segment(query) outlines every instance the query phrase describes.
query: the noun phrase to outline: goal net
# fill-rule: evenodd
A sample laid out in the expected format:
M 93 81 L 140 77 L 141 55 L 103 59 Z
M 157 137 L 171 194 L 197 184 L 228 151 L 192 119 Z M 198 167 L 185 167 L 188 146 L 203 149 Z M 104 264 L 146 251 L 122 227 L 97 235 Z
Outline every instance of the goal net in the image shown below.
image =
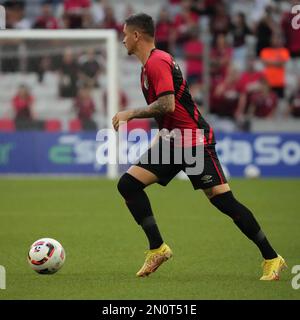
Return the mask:
M 16 108 L 22 103 L 22 94 L 28 94 L 33 98 L 32 110 L 34 121 L 35 130 L 41 124 L 47 122 L 49 127 L 60 126 L 62 132 L 74 132 L 82 130 L 97 130 L 105 128 L 112 128 L 111 119 L 118 109 L 118 104 L 117 45 L 117 33 L 113 30 L 5 30 L 0 33 L 0 67 L 1 73 L 0 92 L 0 118 L 13 119 L 15 110 L 12 105 Z M 113 178 L 117 176 L 117 165 L 107 165 L 107 176 Z M 84 106 L 80 117 L 84 120 L 78 121 L 80 103 Z M 20 131 L 25 124 L 20 121 Z

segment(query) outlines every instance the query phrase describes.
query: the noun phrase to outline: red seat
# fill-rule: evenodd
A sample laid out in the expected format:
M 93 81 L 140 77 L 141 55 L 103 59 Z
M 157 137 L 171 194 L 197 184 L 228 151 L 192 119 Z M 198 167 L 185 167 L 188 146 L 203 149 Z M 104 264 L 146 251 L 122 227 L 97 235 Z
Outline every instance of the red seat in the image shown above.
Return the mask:
M 82 128 L 81 121 L 78 119 L 72 119 L 69 123 L 69 131 L 72 132 L 78 132 L 82 130 Z
M 9 119 L 0 119 L 0 131 L 11 132 L 15 131 L 16 127 L 15 129 L 15 124 L 13 120 Z
M 51 119 L 53 120 L 46 120 L 44 125 L 44 129 L 49 132 L 54 132 L 61 131 L 62 128 L 61 123 L 60 121 L 56 119 Z
M 127 131 L 130 131 L 134 129 L 142 129 L 146 131 L 150 131 L 151 128 L 150 121 L 149 119 L 136 119 L 129 121 L 127 124 Z M 122 130 L 122 127 L 121 128 Z

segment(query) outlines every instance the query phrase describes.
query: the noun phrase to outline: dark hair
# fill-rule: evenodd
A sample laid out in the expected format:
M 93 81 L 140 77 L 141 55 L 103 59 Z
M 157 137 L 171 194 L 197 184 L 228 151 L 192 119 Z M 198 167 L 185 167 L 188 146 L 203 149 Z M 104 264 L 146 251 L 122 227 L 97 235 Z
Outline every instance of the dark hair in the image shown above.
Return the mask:
M 154 37 L 155 31 L 154 22 L 151 16 L 148 15 L 144 13 L 138 13 L 140 14 L 135 14 L 128 17 L 125 21 L 126 25 L 129 26 L 134 26 L 141 30 L 144 33 L 150 36 L 150 37 Z
M 5 9 L 6 8 L 19 9 L 23 9 L 22 10 L 25 8 L 25 4 L 24 0 L 12 0 L 8 1 L 8 0 L 4 2 Z M 1 5 L 2 3 L 4 1 L 1 1 Z

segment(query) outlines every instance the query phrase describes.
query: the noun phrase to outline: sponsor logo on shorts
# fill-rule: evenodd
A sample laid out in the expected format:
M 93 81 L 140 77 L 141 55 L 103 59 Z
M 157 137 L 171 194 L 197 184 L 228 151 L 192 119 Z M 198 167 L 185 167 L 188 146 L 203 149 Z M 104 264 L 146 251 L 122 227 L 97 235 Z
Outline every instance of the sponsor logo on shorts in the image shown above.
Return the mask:
M 210 175 L 205 175 L 201 178 L 201 182 L 202 180 L 204 184 L 211 183 L 213 179 L 214 178 Z

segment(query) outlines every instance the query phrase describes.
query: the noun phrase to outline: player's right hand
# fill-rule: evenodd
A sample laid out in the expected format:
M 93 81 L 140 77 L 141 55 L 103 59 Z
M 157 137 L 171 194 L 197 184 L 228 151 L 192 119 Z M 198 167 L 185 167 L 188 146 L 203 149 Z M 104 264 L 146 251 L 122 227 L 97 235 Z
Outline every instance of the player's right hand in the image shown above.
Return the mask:
M 118 131 L 119 127 L 123 124 L 130 120 L 131 120 L 131 111 L 127 110 L 119 112 L 114 116 L 112 120 L 112 124 L 115 130 Z

